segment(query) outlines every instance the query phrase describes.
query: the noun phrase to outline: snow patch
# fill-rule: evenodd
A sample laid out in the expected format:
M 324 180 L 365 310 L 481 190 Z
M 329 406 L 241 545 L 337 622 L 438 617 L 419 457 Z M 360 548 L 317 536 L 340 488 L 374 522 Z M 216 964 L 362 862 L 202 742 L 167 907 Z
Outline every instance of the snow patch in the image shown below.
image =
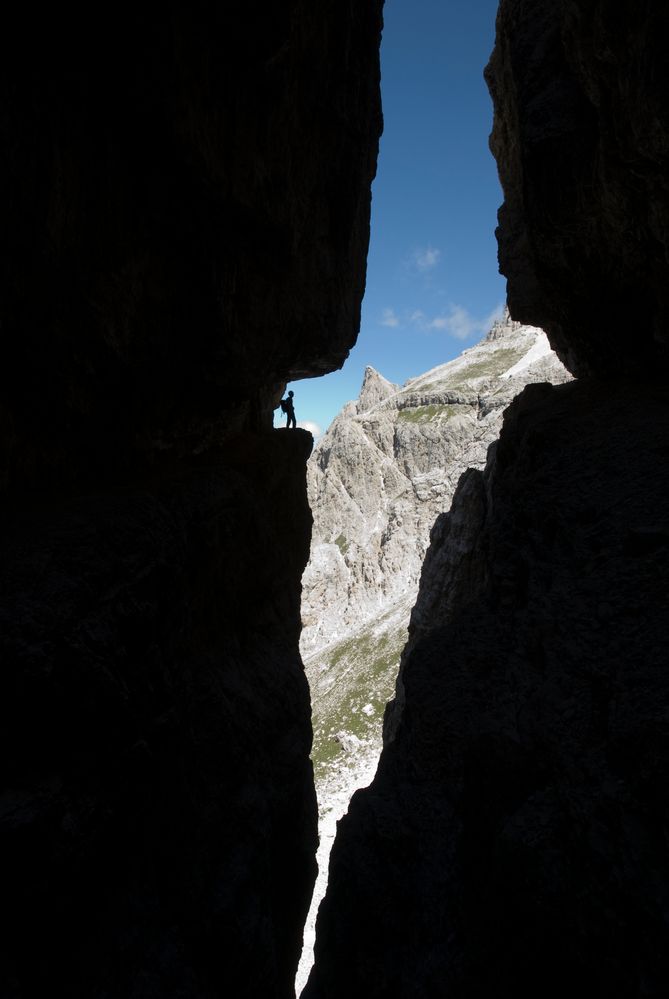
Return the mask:
M 514 365 L 501 375 L 501 378 L 508 379 L 513 377 L 529 367 L 535 362 L 543 357 L 552 353 L 552 349 L 547 337 L 543 331 L 536 329 L 537 341 L 523 357 Z
M 349 763 L 318 792 L 319 802 L 319 846 L 317 854 L 318 873 L 311 904 L 303 935 L 303 950 L 295 982 L 295 993 L 298 997 L 306 984 L 314 960 L 315 928 L 317 912 L 326 890 L 328 877 L 329 856 L 335 838 L 337 823 L 347 812 L 351 797 L 357 789 L 368 786 L 375 776 L 379 755 L 378 747 L 356 740 L 358 752 Z

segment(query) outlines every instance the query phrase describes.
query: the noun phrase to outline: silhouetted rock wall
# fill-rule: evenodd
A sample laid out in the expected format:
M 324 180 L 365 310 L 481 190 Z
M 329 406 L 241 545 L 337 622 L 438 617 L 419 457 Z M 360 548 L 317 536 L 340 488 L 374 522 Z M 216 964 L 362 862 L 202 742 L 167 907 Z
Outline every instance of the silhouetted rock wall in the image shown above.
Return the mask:
M 632 375 L 647 379 L 661 377 L 668 363 L 669 287 L 666 280 L 669 251 L 669 66 L 666 59 L 669 19 L 667 5 L 629 1 L 613 6 L 604 0 L 566 0 L 538 3 L 533 0 L 504 0 L 499 7 L 497 42 L 486 74 L 495 104 L 495 121 L 491 142 L 506 198 L 499 215 L 499 266 L 508 279 L 508 301 L 513 318 L 545 328 L 558 354 L 574 374 Z
M 3 268 L 0 277 L 3 345 L 0 484 L 3 491 L 27 481 L 41 487 L 46 470 L 57 478 L 103 475 L 110 461 L 125 465 L 169 452 L 186 455 L 239 425 L 268 425 L 275 384 L 340 367 L 357 335 L 369 230 L 370 193 L 380 128 L 378 49 L 381 0 L 370 0 L 344 8 L 333 0 L 315 6 L 305 0 L 214 3 L 172 3 L 168 9 L 125 2 L 82 10 L 66 4 L 43 11 L 37 31 L 31 12 L 9 18 L 0 43 L 1 142 Z
M 316 969 L 306 996 L 400 997 L 510 995 L 562 997 L 577 980 L 584 989 L 620 996 L 661 995 L 668 981 L 666 897 L 669 892 L 669 853 L 663 831 L 667 822 L 666 622 L 669 611 L 669 517 L 665 501 L 669 437 L 669 392 L 626 387 L 615 393 L 580 382 L 556 388 L 544 385 L 527 388 L 507 412 L 502 435 L 484 474 L 472 470 L 464 475 L 451 511 L 436 525 L 410 630 L 413 634 L 403 664 L 403 698 L 395 709 L 392 734 L 371 788 L 356 793 L 332 852 L 329 893 L 318 920 Z M 656 443 L 640 449 L 638 437 L 653 427 Z
M 546 3 L 501 0 L 496 48 L 488 72 L 497 114 L 492 142 L 505 192 L 498 236 L 513 318 L 542 326 L 578 381 L 566 386 L 530 386 L 512 403 L 484 473 L 469 471 L 462 478 L 450 513 L 436 520 L 395 699 L 386 716 L 386 744 L 374 783 L 355 795 L 332 852 L 329 888 L 317 922 L 316 961 L 304 999 L 335 997 L 561 997 L 575 988 L 622 997 L 661 996 L 669 989 L 667 799 L 669 690 L 666 673 L 669 602 L 669 397 L 666 380 L 669 93 L 666 83 L 667 13 L 654 4 L 612 6 L 592 0 Z
M 305 464 L 313 441 L 304 431 L 272 431 L 271 411 L 286 380 L 339 367 L 357 337 L 369 230 L 370 192 L 381 124 L 378 57 L 382 0 L 347 5 L 290 0 L 219 4 L 101 5 L 7 14 L 0 40 L 0 174 L 2 181 L 0 492 L 3 500 L 0 623 L 0 877 L 3 901 L 0 934 L 0 994 L 17 999 L 57 994 L 72 997 L 290 997 L 315 871 L 316 813 L 311 766 L 310 699 L 298 651 L 300 578 L 308 557 L 311 519 L 306 499 Z
M 221 454 L 165 478 L 79 498 L 16 516 L 3 538 L 1 633 L 3 666 L 0 720 L 3 772 L 0 868 L 4 890 L 0 995 L 44 995 L 58 982 L 63 994 L 125 996 L 225 994 L 230 982 L 241 981 L 237 995 L 289 994 L 315 869 L 316 819 L 310 762 L 309 697 L 299 656 L 299 576 L 308 557 L 310 516 L 306 501 L 305 466 L 312 440 L 304 431 L 279 431 L 272 437 L 240 436 Z

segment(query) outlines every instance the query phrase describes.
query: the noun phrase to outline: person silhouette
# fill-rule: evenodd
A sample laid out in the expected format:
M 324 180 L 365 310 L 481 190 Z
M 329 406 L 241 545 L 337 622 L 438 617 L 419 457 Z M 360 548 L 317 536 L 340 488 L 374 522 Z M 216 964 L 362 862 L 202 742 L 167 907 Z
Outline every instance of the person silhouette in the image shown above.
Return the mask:
M 294 394 L 292 390 L 290 390 L 284 403 L 283 409 L 287 416 L 286 430 L 290 427 L 292 422 L 293 428 L 296 428 L 296 421 L 293 398 Z

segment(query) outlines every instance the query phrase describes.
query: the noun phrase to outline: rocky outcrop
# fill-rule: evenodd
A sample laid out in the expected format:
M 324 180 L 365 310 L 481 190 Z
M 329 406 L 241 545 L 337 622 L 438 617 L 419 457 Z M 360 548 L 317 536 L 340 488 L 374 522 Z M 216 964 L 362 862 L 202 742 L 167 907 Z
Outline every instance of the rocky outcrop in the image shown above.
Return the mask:
M 604 0 L 566 0 L 538 5 L 532 0 L 507 0 L 500 4 L 496 45 L 486 75 L 496 108 L 491 144 L 505 193 L 498 229 L 500 268 L 508 279 L 508 301 L 513 318 L 545 328 L 558 353 L 572 373 L 662 379 L 669 359 L 667 337 L 669 326 L 669 292 L 666 277 L 669 254 L 669 117 L 666 45 L 669 34 L 669 12 L 664 5 L 643 5 L 627 0 L 614 8 Z
M 395 704 L 387 716 L 385 748 L 373 784 L 356 794 L 332 852 L 329 888 L 317 923 L 316 962 L 304 999 L 340 996 L 393 997 L 563 996 L 574 989 L 627 998 L 665 995 L 669 986 L 667 801 L 669 686 L 666 678 L 669 571 L 668 480 L 669 398 L 663 384 L 667 369 L 667 154 L 669 130 L 665 59 L 669 20 L 656 6 L 570 0 L 549 4 L 502 0 L 489 76 L 495 104 L 494 148 L 505 193 L 498 237 L 512 316 L 544 326 L 554 347 L 579 380 L 569 385 L 528 387 L 512 406 L 484 474 L 474 470 L 463 476 L 450 513 L 437 520 L 422 577 Z
M 311 519 L 306 499 L 305 464 L 313 441 L 303 431 L 271 431 L 271 413 L 284 381 L 340 366 L 357 335 L 369 228 L 370 189 L 380 128 L 378 52 L 381 2 L 229 4 L 173 2 L 161 13 L 121 2 L 107 18 L 104 8 L 12 12 L 0 39 L 0 108 L 3 264 L 1 272 L 3 355 L 0 413 L 0 493 L 2 501 L 0 735 L 2 741 L 0 994 L 17 999 L 56 994 L 71 997 L 290 997 L 315 870 L 316 814 L 311 765 L 309 695 L 298 651 L 300 578 L 308 555 Z
M 37 32 L 31 12 L 15 10 L 0 45 L 2 185 L 10 194 L 3 203 L 2 329 L 4 349 L 0 420 L 1 492 L 44 486 L 44 480 L 99 480 L 112 465 L 130 469 L 169 454 L 184 456 L 243 426 L 269 428 L 276 384 L 340 367 L 357 336 L 369 231 L 370 192 L 381 125 L 378 56 L 381 0 L 368 0 L 345 10 L 332 1 L 315 8 L 308 0 L 223 6 L 207 0 L 195 8 L 181 0 L 161 16 L 142 14 L 134 4 L 121 3 L 112 16 L 65 7 L 44 11 Z
M 355 405 L 355 413 L 364 413 L 395 394 L 399 391 L 399 386 L 390 382 L 372 367 L 366 366 L 363 381 L 359 397 Z
M 392 607 L 402 605 L 405 622 L 414 601 L 431 528 L 437 515 L 449 506 L 461 474 L 469 467 L 483 468 L 488 447 L 499 434 L 504 408 L 529 382 L 544 381 L 555 383 L 571 379 L 540 330 L 513 322 L 506 313 L 480 342 L 449 362 L 407 381 L 402 387 L 390 383 L 371 367 L 367 367 L 358 401 L 347 405 L 318 443 L 308 464 L 308 493 L 314 517 L 311 557 L 303 578 L 302 618 L 304 627 L 301 641 L 302 655 L 311 656 L 330 643 L 349 637 L 367 621 L 377 623 Z

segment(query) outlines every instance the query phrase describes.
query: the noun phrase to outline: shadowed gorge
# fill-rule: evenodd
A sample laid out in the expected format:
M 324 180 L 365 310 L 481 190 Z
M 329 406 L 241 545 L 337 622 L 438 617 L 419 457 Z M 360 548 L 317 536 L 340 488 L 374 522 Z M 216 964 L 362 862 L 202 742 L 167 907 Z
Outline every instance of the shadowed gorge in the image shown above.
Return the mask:
M 306 497 L 305 464 L 313 442 L 305 431 L 272 431 L 272 413 L 286 381 L 340 367 L 357 337 L 369 231 L 370 193 L 381 127 L 378 56 L 382 2 L 312 4 L 303 0 L 217 4 L 206 1 L 160 8 L 124 4 L 68 12 L 67 6 L 7 17 L 0 41 L 0 173 L 2 184 L 0 491 L 3 499 L 0 712 L 2 748 L 0 994 L 9 997 L 290 996 L 315 872 L 316 812 L 312 773 L 309 694 L 298 651 L 300 578 L 308 556 L 311 519 Z
M 9 999 L 221 999 L 290 999 L 315 872 L 317 836 L 309 694 L 299 650 L 301 585 L 311 534 L 305 466 L 314 441 L 306 431 L 272 430 L 272 413 L 288 380 L 321 374 L 342 365 L 358 334 L 381 117 L 379 71 L 382 0 L 253 0 L 247 3 L 175 0 L 160 10 L 141 4 L 14 13 L 0 35 L 1 310 L 0 435 L 0 774 L 0 995 Z M 496 108 L 492 145 L 505 191 L 497 235 L 513 320 L 542 326 L 576 381 L 528 386 L 510 405 L 484 468 L 467 470 L 432 530 L 377 775 L 339 825 L 305 999 L 476 999 L 483 995 L 560 999 L 575 989 L 622 998 L 664 996 L 669 988 L 667 800 L 669 695 L 667 685 L 669 417 L 666 383 L 669 268 L 668 13 L 650 1 L 502 0 L 487 78 Z M 453 428 L 455 416 L 426 384 L 398 409 L 392 432 L 420 461 L 418 428 L 435 422 Z M 383 406 L 390 386 L 371 374 L 360 405 Z M 352 542 L 332 523 L 330 561 L 341 566 Z
M 491 143 L 505 191 L 497 236 L 512 318 L 541 326 L 577 381 L 564 386 L 528 386 L 507 410 L 499 442 L 490 449 L 485 471 L 469 470 L 461 479 L 450 510 L 436 519 L 394 699 L 386 714 L 384 751 L 373 784 L 355 794 L 331 854 L 329 888 L 317 920 L 315 962 L 304 999 L 339 997 L 561 997 L 575 989 L 622 997 L 663 996 L 669 986 L 667 906 L 669 859 L 666 841 L 669 695 L 667 682 L 669 414 L 666 388 L 669 106 L 665 63 L 669 20 L 656 5 L 572 0 L 553 3 L 501 0 L 495 49 L 486 71 L 496 110 Z

